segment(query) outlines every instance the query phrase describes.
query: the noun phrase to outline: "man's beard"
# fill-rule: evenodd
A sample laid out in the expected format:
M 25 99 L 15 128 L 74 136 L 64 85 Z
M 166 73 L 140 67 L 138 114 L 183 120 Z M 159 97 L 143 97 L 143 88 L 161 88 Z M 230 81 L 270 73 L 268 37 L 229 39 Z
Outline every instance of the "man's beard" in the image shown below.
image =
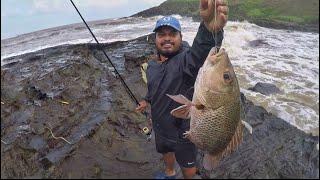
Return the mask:
M 158 54 L 163 56 L 167 58 L 170 58 L 178 54 L 181 48 L 181 47 L 180 45 L 179 49 L 178 49 L 175 51 L 170 52 L 159 50 L 161 49 L 157 49 Z

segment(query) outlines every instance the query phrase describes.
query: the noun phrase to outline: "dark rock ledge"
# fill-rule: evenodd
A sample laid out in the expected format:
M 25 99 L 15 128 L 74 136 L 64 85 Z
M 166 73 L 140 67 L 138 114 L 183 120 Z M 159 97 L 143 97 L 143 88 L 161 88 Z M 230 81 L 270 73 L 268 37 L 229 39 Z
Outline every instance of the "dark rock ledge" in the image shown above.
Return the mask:
M 112 69 L 95 44 L 81 44 L 77 45 L 60 46 L 5 59 L 8 64 L 1 67 L 1 178 L 152 178 L 153 172 L 160 170 L 163 166 L 162 160 L 155 150 L 154 140 L 147 142 L 144 136 L 141 132 L 141 128 L 149 124 L 143 116 L 134 112 L 135 104 L 128 96 L 117 78 L 113 76 Z M 202 155 L 199 151 L 199 173 L 202 178 L 319 178 L 319 151 L 316 147 L 320 139 L 300 130 L 249 101 L 242 95 L 242 103 L 245 113 L 245 120 L 253 126 L 253 135 L 245 131 L 244 140 L 236 152 L 225 158 L 213 172 L 205 172 L 201 166 Z M 145 94 L 146 88 L 140 73 L 140 64 L 148 59 L 154 53 L 154 46 L 151 38 L 142 37 L 131 41 L 105 44 L 103 46 L 137 98 L 141 99 Z M 50 128 L 56 137 L 62 136 L 72 144 L 60 139 L 54 139 L 48 128 Z M 180 178 L 182 173 L 177 169 Z

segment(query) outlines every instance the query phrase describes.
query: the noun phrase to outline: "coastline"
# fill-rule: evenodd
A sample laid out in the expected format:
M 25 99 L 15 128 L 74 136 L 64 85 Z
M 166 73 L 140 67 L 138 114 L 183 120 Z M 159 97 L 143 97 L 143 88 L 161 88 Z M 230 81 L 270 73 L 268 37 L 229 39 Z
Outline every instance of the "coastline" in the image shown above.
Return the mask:
M 266 11 L 273 8 L 274 6 L 279 5 L 278 9 L 285 9 L 285 6 L 291 6 L 295 7 L 300 5 L 299 3 L 304 2 L 301 0 L 296 0 L 292 3 L 296 4 L 280 3 L 275 0 L 271 0 L 269 5 L 267 1 L 259 0 L 260 4 L 255 3 L 254 1 L 246 0 L 245 3 L 239 5 L 236 1 L 231 1 L 229 8 L 229 16 L 228 20 L 235 21 L 243 21 L 245 20 L 251 23 L 264 27 L 276 29 L 293 30 L 297 31 L 319 33 L 319 9 L 316 16 L 307 22 L 299 18 L 304 17 L 309 17 L 309 13 L 304 12 L 304 9 L 301 10 L 303 13 L 296 15 L 296 12 L 292 16 L 292 12 L 285 14 L 285 11 L 282 15 L 278 15 L 270 14 L 262 15 L 258 13 L 252 15 L 247 12 L 245 12 L 244 8 L 248 8 L 249 12 L 251 7 L 253 12 L 257 11 L 259 6 L 266 6 L 266 10 L 260 10 L 262 11 Z M 150 17 L 160 15 L 167 15 L 178 14 L 182 16 L 192 17 L 194 21 L 201 21 L 199 14 L 198 5 L 198 1 L 194 0 L 188 1 L 171 0 L 167 0 L 158 6 L 142 11 L 129 17 Z M 314 6 L 319 8 L 319 2 Z M 281 18 L 285 19 L 287 18 L 289 20 L 278 20 Z
M 1 178 L 142 178 L 152 178 L 152 173 L 161 169 L 162 161 L 154 149 L 154 139 L 149 143 L 139 130 L 146 125 L 146 120 L 142 115 L 133 111 L 135 105 L 128 96 L 118 79 L 114 77 L 111 69 L 96 44 L 77 44 L 60 46 L 9 58 L 16 63 L 9 63 L 1 68 L 1 99 L 5 103 L 1 105 L 2 133 L 2 140 L 7 144 L 2 144 L 1 149 Z M 214 172 L 207 172 L 200 166 L 201 178 L 319 178 L 319 151 L 316 147 L 320 137 L 308 134 L 291 125 L 285 121 L 269 113 L 262 107 L 256 106 L 242 95 L 241 100 L 246 114 L 245 119 L 254 129 L 252 136 L 245 130 L 244 140 L 237 151 L 224 159 Z M 153 39 L 143 36 L 133 40 L 102 44 L 105 50 L 113 52 L 113 60 L 122 73 L 125 81 L 139 99 L 144 96 L 146 89 L 140 73 L 140 65 L 154 53 Z M 74 144 L 69 144 L 60 139 L 54 139 L 45 126 L 51 127 L 53 135 L 63 137 Z M 197 164 L 201 164 L 203 154 L 199 151 Z M 58 56 L 61 61 L 56 61 Z

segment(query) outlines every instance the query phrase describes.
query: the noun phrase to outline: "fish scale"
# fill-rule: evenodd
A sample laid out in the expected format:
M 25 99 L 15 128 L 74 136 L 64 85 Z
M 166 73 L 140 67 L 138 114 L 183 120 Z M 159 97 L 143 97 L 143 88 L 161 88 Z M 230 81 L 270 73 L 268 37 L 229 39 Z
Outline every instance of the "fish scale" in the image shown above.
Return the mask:
M 234 134 L 238 120 L 234 121 L 234 116 L 236 117 L 238 112 L 239 114 L 241 109 L 235 110 L 233 108 L 233 104 L 228 106 L 223 106 L 216 110 L 209 110 L 211 109 L 203 110 L 197 110 L 194 107 L 191 118 L 190 133 L 190 137 L 191 141 L 195 142 L 200 141 L 202 145 L 201 145 L 200 149 L 205 149 L 211 153 L 217 151 L 215 148 L 224 149 Z M 216 144 L 220 142 L 226 142 L 224 143 Z M 203 142 L 207 142 L 204 146 Z

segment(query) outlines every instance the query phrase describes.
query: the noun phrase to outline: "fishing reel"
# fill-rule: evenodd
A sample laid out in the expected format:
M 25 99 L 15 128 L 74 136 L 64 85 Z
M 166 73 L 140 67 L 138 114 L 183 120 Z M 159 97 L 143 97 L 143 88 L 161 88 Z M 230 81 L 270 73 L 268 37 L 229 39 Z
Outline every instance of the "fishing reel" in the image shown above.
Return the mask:
M 151 131 L 148 127 L 144 127 L 142 130 L 144 134 L 145 136 L 146 134 L 147 140 L 148 141 L 150 141 L 152 137 L 152 128 Z
M 148 142 L 149 141 L 150 141 L 152 137 L 152 129 L 150 129 L 146 126 L 142 128 L 143 133 L 146 137 Z M 147 121 L 151 121 L 152 120 L 148 118 L 148 113 L 145 111 L 141 113 L 145 116 L 145 117 Z

